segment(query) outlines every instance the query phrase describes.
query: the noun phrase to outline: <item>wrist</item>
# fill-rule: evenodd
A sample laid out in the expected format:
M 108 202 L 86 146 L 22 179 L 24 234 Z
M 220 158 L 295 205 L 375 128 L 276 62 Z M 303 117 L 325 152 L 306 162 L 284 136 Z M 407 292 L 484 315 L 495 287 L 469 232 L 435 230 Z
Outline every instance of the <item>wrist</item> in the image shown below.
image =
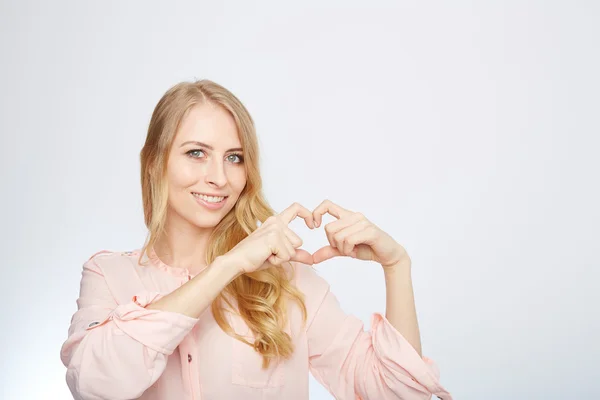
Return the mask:
M 244 273 L 244 272 L 240 267 L 238 262 L 236 262 L 226 255 L 216 257 L 211 266 L 215 269 L 223 273 L 227 276 L 229 283 L 235 279 Z
M 383 270 L 385 275 L 409 274 L 410 276 L 411 268 L 411 259 L 404 259 L 400 261 L 393 264 L 387 265 L 382 265 Z

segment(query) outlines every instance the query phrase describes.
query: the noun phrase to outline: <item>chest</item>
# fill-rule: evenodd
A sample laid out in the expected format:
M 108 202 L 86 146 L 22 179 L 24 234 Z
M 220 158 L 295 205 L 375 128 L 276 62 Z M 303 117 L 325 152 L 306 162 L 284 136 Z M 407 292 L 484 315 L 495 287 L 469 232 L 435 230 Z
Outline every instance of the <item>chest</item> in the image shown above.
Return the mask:
M 169 359 L 169 363 L 175 363 L 174 367 L 185 380 L 199 385 L 199 390 L 206 399 L 217 398 L 281 398 L 286 392 L 307 386 L 308 372 L 308 354 L 305 336 L 297 331 L 291 335 L 295 351 L 290 359 L 272 361 L 267 369 L 262 367 L 262 355 L 246 344 L 225 333 L 217 323 L 209 308 L 201 317 L 194 329 L 182 342 L 176 351 L 176 356 Z M 227 319 L 232 328 L 250 342 L 254 341 L 253 335 L 241 317 L 228 315 Z M 222 397 L 226 393 L 231 397 Z
M 167 370 L 156 385 L 166 387 L 171 385 L 165 383 L 179 381 L 185 392 L 202 394 L 202 399 L 223 398 L 247 398 L 278 399 L 290 390 L 296 392 L 308 386 L 308 351 L 302 316 L 297 308 L 290 305 L 288 309 L 288 320 L 285 330 L 292 339 L 294 352 L 290 359 L 272 361 L 268 368 L 262 368 L 263 359 L 262 355 L 246 344 L 226 333 L 217 323 L 210 307 L 206 309 L 193 329 L 184 339 L 168 360 Z M 144 279 L 144 285 L 150 290 L 169 293 L 188 281 L 185 277 L 174 279 L 166 276 L 161 278 Z M 251 343 L 256 339 L 244 320 L 238 314 L 225 312 L 224 317 L 233 330 Z

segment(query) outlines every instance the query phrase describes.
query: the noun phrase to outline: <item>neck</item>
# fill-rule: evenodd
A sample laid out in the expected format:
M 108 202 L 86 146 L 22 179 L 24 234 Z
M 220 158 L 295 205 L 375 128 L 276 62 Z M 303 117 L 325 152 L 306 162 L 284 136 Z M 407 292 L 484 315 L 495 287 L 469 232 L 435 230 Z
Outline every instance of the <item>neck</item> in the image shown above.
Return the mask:
M 157 256 L 166 264 L 172 267 L 181 268 L 185 268 L 192 272 L 203 269 L 205 265 L 206 252 L 209 238 L 213 228 L 201 228 L 186 221 L 175 221 L 170 217 L 163 233 L 158 239 L 154 246 L 154 250 Z

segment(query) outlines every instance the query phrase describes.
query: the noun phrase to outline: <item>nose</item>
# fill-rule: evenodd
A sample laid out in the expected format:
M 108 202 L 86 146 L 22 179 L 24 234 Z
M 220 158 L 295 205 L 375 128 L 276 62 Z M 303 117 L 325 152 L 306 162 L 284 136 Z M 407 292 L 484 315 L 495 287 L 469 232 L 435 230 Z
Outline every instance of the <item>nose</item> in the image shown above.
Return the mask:
M 205 172 L 205 183 L 206 183 L 212 186 L 220 187 L 224 186 L 227 182 L 227 177 L 225 173 L 224 166 L 224 162 L 220 161 L 216 158 L 213 158 L 207 165 Z

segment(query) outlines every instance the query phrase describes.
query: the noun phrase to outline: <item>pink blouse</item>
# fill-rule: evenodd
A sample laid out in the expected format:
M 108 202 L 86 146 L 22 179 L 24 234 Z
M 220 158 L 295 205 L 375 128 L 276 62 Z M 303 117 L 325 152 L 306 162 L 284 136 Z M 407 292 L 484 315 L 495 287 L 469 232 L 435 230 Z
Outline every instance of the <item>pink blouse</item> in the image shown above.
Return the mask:
M 129 252 L 102 251 L 92 256 L 83 266 L 78 309 L 72 317 L 67 339 L 61 348 L 61 360 L 67 368 L 66 381 L 75 399 L 210 400 L 236 399 L 253 400 L 277 399 L 296 400 L 308 399 L 308 371 L 337 399 L 431 399 L 432 393 L 441 399 L 453 399 L 440 383 L 438 368 L 432 360 L 419 355 L 401 334 L 379 312 L 372 315 L 370 331 L 366 331 L 358 318 L 344 313 L 326 281 L 309 266 L 294 262 L 295 276 L 293 282 L 305 295 L 308 315 L 306 327 L 302 323 L 302 313 L 294 301 L 288 305 L 289 321 L 286 330 L 293 338 L 294 354 L 290 359 L 277 363 L 273 361 L 267 370 L 261 369 L 262 357 L 249 346 L 224 333 L 214 320 L 210 307 L 197 319 L 179 313 L 146 309 L 145 306 L 174 290 L 192 278 L 186 269 L 170 267 L 153 256 L 148 267 L 138 264 L 139 250 Z M 241 318 L 225 313 L 234 331 L 252 339 L 252 333 Z

